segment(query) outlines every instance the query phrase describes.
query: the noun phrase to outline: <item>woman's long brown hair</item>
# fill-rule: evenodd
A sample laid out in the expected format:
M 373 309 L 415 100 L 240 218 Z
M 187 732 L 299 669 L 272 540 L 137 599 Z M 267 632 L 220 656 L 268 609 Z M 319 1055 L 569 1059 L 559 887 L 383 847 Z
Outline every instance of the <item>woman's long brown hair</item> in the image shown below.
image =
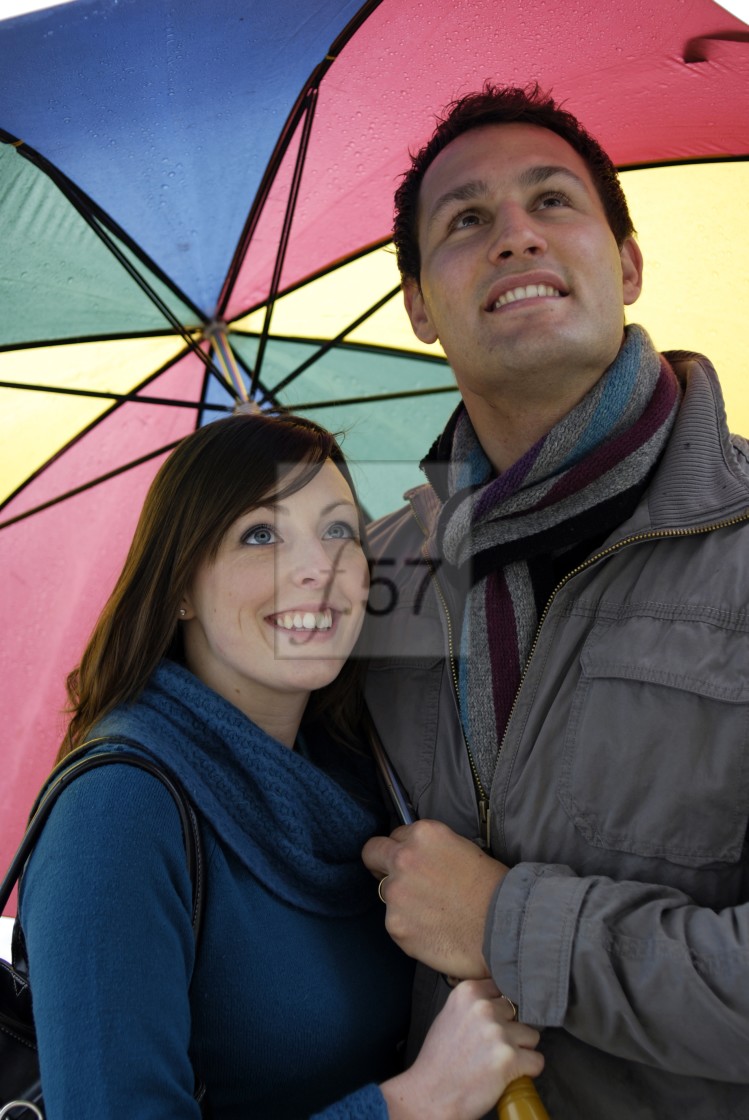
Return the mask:
M 163 657 L 184 661 L 177 610 L 200 564 L 215 558 L 223 536 L 236 519 L 257 506 L 282 499 L 306 485 L 328 459 L 334 462 L 357 497 L 344 457 L 334 436 L 309 420 L 289 415 L 239 414 L 204 426 L 184 439 L 161 467 L 149 490 L 122 573 L 94 629 L 80 663 L 67 678 L 70 721 L 57 757 L 58 762 L 84 741 L 93 726 L 116 706 L 134 701 Z M 334 682 L 313 694 L 304 718 L 325 716 L 326 725 L 335 738 L 354 746 L 357 742 L 363 710 L 360 663 L 350 659 Z M 360 514 L 360 531 L 364 542 L 364 525 Z

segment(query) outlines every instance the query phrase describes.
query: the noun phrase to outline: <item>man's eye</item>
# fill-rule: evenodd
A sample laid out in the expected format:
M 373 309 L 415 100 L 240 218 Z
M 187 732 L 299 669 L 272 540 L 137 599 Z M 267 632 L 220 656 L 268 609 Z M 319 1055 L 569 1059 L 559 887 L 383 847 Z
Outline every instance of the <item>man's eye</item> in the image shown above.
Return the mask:
M 345 522 L 338 521 L 331 524 L 325 531 L 322 539 L 343 540 L 358 540 L 358 535 L 356 529 L 351 525 Z
M 458 230 L 472 227 L 479 222 L 479 216 L 473 211 L 463 211 L 454 217 L 450 222 L 449 226 L 450 230 Z
M 266 524 L 260 524 L 252 527 L 245 532 L 242 537 L 243 543 L 251 545 L 269 545 L 277 542 L 278 538 L 275 530 L 273 526 Z
M 546 192 L 539 198 L 538 202 L 539 208 L 545 209 L 569 205 L 570 203 L 568 196 L 561 192 Z

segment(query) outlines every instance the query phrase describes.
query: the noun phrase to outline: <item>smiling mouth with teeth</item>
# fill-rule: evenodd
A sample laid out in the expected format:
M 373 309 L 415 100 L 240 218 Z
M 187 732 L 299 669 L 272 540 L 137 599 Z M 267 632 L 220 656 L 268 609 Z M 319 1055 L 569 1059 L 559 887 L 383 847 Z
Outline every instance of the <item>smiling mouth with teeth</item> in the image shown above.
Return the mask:
M 331 609 L 326 609 L 318 612 L 307 611 L 303 612 L 285 612 L 271 617 L 270 621 L 275 627 L 286 631 L 297 632 L 304 632 L 323 631 L 331 629 L 333 624 L 333 613 Z
M 497 299 L 491 310 L 495 310 L 512 302 L 540 297 L 563 298 L 563 294 L 557 289 L 547 284 L 542 283 L 519 286 L 506 292 Z

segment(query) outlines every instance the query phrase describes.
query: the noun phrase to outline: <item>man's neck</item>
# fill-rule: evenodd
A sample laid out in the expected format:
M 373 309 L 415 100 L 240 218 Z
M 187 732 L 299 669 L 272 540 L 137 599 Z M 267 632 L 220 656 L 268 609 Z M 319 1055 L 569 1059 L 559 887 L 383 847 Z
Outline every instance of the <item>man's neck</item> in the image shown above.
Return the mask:
M 508 401 L 472 397 L 464 393 L 464 402 L 478 439 L 486 455 L 498 473 L 505 472 L 558 423 L 578 402 L 579 398 L 570 402 L 562 402 L 558 399 L 547 402 L 525 401 L 514 406 Z
M 502 474 L 515 463 L 581 401 L 594 385 L 597 378 L 570 385 L 567 394 L 560 394 L 558 388 L 548 394 L 532 391 L 529 385 L 520 393 L 474 394 L 464 388 L 462 392 L 463 400 L 480 444 L 496 471 Z
M 485 373 L 480 381 L 456 375 L 462 398 L 481 446 L 497 472 L 504 473 L 583 400 L 615 361 L 619 352 L 597 354 L 598 359 L 583 363 L 568 362 L 565 368 L 558 357 L 533 371 L 509 371 L 505 368 L 501 379 L 490 382 Z

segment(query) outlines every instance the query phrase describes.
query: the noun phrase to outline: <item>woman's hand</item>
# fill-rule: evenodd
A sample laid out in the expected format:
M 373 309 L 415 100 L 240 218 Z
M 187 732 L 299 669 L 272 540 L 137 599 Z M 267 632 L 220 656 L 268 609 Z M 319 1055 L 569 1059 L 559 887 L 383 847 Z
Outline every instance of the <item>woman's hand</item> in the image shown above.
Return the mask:
M 380 1086 L 392 1120 L 413 1120 L 427 1116 L 432 1120 L 480 1120 L 495 1104 L 509 1082 L 522 1075 L 537 1076 L 543 1068 L 544 1058 L 534 1050 L 541 1038 L 535 1029 L 514 1021 L 512 1004 L 502 997 L 492 980 L 468 980 L 460 983 L 453 989 L 444 1007 L 433 1023 L 416 1060 L 411 1068 Z

